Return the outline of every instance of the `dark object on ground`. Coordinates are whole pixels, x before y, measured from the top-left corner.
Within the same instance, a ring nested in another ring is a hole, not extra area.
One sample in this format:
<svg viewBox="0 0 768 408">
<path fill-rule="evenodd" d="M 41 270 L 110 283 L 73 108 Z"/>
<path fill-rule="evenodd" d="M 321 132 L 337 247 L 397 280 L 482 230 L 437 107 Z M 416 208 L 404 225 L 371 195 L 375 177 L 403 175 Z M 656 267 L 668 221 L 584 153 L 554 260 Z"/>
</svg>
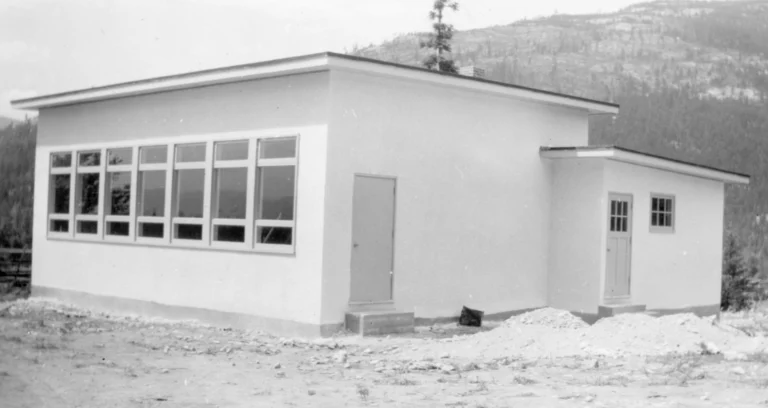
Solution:
<svg viewBox="0 0 768 408">
<path fill-rule="evenodd" d="M 482 325 L 482 318 L 485 312 L 481 311 L 472 309 L 463 306 L 459 321 L 459 325 L 479 327 Z"/>
</svg>

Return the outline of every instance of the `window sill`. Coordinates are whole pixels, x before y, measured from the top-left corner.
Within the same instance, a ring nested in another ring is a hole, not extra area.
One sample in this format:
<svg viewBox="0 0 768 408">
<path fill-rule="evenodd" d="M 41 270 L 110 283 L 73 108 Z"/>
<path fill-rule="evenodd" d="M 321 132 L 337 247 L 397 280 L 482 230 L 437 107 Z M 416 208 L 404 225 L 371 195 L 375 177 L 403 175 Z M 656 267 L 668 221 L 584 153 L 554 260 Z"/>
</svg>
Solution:
<svg viewBox="0 0 768 408">
<path fill-rule="evenodd" d="M 650 227 L 649 233 L 653 233 L 668 234 L 674 234 L 676 230 L 672 227 Z"/>
<path fill-rule="evenodd" d="M 254 248 L 250 249 L 242 245 L 206 245 L 200 242 L 192 240 L 184 240 L 184 242 L 177 240 L 170 244 L 163 238 L 152 239 L 150 238 L 142 238 L 134 241 L 109 239 L 105 240 L 95 238 L 75 238 L 62 234 L 50 233 L 46 238 L 50 241 L 57 241 L 78 242 L 90 244 L 96 243 L 101 244 L 112 245 L 161 248 L 162 249 L 187 249 L 204 250 L 224 252 L 236 252 L 253 254 L 276 255 L 286 255 L 295 257 L 295 250 L 294 246 L 284 245 L 279 245 L 257 244 Z"/>
</svg>

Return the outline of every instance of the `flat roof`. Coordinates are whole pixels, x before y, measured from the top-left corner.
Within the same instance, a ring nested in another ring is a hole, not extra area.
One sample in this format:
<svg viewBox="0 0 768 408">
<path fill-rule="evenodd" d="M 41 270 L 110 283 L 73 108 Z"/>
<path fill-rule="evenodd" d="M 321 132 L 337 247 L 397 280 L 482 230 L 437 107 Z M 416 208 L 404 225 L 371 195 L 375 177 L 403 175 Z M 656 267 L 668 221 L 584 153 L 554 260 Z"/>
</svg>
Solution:
<svg viewBox="0 0 768 408">
<path fill-rule="evenodd" d="M 575 146 L 553 147 L 540 147 L 540 153 L 542 157 L 553 159 L 580 158 L 578 159 L 600 158 L 649 167 L 704 178 L 735 184 L 749 184 L 751 176 L 744 174 L 725 170 L 713 167 L 665 157 L 612 145 L 599 145 L 595 146 Z"/>
<path fill-rule="evenodd" d="M 619 108 L 617 104 L 473 77 L 430 70 L 424 68 L 329 52 L 319 53 L 247 64 L 146 79 L 16 100 L 11 102 L 12 108 L 33 110 L 175 90 L 303 73 L 325 71 L 333 69 L 364 72 L 392 77 L 416 80 L 500 94 L 526 100 L 587 110 L 594 114 L 617 114 Z"/>
</svg>

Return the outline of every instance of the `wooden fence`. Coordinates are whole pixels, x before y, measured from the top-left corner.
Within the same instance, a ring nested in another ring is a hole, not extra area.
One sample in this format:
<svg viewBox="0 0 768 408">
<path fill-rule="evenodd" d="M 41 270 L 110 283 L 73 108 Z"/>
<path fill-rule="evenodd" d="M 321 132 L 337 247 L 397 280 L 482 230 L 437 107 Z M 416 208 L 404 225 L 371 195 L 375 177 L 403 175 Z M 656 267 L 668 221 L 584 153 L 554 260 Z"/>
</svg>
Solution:
<svg viewBox="0 0 768 408">
<path fill-rule="evenodd" d="M 32 254 L 31 250 L 7 248 L 0 248 L 0 283 L 9 284 L 16 286 L 23 286 L 28 285 L 31 279 L 31 272 Z"/>
</svg>

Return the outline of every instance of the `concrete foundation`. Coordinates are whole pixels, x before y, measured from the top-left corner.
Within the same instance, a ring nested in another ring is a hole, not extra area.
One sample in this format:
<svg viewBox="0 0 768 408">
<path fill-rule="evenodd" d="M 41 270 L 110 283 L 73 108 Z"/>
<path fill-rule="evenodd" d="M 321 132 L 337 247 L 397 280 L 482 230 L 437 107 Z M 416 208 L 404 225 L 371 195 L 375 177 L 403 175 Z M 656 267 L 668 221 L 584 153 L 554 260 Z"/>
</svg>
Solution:
<svg viewBox="0 0 768 408">
<path fill-rule="evenodd" d="M 345 320 L 346 329 L 358 335 L 378 335 L 414 332 L 414 314 L 410 312 L 384 311 L 359 311 L 346 313 Z"/>
</svg>

